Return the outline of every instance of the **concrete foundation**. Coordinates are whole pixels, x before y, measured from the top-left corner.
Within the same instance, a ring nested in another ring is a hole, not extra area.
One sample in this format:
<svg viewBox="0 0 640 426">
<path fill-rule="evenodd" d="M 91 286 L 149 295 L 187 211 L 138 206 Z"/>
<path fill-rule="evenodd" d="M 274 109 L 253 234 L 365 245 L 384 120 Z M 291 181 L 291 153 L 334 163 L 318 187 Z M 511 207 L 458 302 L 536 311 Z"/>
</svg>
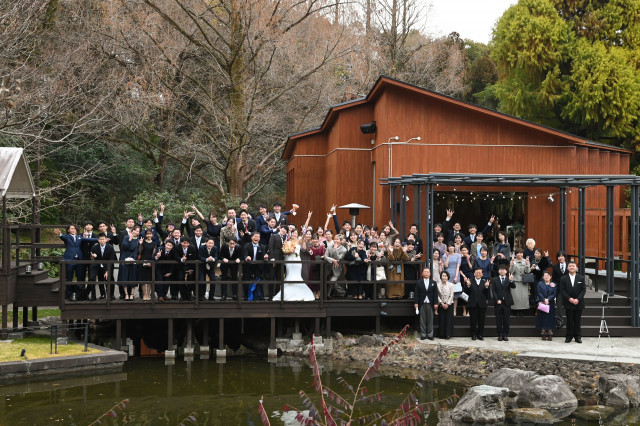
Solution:
<svg viewBox="0 0 640 426">
<path fill-rule="evenodd" d="M 278 352 L 278 350 L 276 349 L 268 349 L 268 358 L 277 358 Z"/>
<path fill-rule="evenodd" d="M 166 350 L 165 353 L 165 358 L 168 359 L 175 359 L 176 357 L 176 351 L 174 350 Z"/>
</svg>

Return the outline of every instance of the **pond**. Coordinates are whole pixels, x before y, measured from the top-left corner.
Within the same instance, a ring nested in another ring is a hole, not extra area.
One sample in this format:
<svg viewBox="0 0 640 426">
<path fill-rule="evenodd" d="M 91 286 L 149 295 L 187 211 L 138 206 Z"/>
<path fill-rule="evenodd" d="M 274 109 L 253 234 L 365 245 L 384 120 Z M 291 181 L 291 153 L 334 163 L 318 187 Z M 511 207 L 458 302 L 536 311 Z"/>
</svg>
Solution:
<svg viewBox="0 0 640 426">
<path fill-rule="evenodd" d="M 108 417 L 102 418 L 102 424 L 177 425 L 193 414 L 198 425 L 262 425 L 258 409 L 258 400 L 264 395 L 264 405 L 273 425 L 282 424 L 281 416 L 283 405 L 303 407 L 298 391 L 304 390 L 317 402 L 317 395 L 312 387 L 312 370 L 308 361 L 294 358 L 280 358 L 277 363 L 268 362 L 265 358 L 245 356 L 228 358 L 225 363 L 218 363 L 214 360 L 176 361 L 174 365 L 166 365 L 163 358 L 129 359 L 122 373 L 64 378 L 55 380 L 0 385 L 0 425 L 89 425 L 122 400 L 130 400 L 123 410 L 115 409 L 118 418 Z M 366 383 L 369 393 L 384 392 L 384 399 L 376 406 L 379 412 L 386 412 L 398 407 L 415 385 L 415 378 L 404 378 L 379 375 Z M 467 386 L 441 377 L 423 378 L 422 385 L 415 394 L 420 402 L 445 399 L 454 394 L 463 395 Z M 344 365 L 332 365 L 330 361 L 322 361 L 322 382 L 342 395 L 346 395 L 338 378 L 342 378 L 356 387 L 363 373 Z M 429 415 L 427 425 L 439 424 L 439 413 L 432 411 Z M 563 424 L 590 424 L 585 422 L 566 419 Z"/>
</svg>

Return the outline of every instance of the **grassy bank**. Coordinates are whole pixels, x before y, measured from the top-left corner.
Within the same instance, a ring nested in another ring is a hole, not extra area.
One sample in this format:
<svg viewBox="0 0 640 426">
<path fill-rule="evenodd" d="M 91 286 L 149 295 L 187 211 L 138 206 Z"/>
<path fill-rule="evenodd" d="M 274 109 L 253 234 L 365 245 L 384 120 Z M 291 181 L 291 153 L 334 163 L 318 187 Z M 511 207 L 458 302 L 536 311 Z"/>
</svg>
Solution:
<svg viewBox="0 0 640 426">
<path fill-rule="evenodd" d="M 51 316 L 60 317 L 60 309 L 48 309 L 38 308 L 38 318 L 42 318 L 44 317 Z M 19 324 L 22 324 L 23 318 L 23 311 L 21 307 L 18 313 L 18 320 Z M 13 320 L 13 312 L 11 309 L 8 313 L 8 322 L 11 324 Z M 31 317 L 31 308 L 29 311 L 29 320 Z"/>
<path fill-rule="evenodd" d="M 0 362 L 16 361 L 23 360 L 30 360 L 54 357 L 80 355 L 92 353 L 99 353 L 100 351 L 89 347 L 84 353 L 84 345 L 73 343 L 58 346 L 58 354 L 50 354 L 50 336 L 30 336 L 28 337 L 11 341 L 0 342 Z M 25 348 L 25 356 L 21 358 L 20 353 Z"/>
</svg>

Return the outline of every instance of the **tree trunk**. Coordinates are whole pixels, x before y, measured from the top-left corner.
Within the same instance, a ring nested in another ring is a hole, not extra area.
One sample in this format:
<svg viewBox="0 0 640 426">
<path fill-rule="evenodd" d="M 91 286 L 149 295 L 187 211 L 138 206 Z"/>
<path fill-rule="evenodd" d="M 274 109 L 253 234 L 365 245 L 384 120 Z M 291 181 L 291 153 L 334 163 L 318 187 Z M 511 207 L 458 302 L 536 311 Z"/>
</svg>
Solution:
<svg viewBox="0 0 640 426">
<path fill-rule="evenodd" d="M 226 174 L 226 179 L 227 190 L 231 195 L 242 196 L 243 190 L 240 149 L 244 141 L 245 128 L 244 119 L 245 102 L 244 85 L 244 58 L 242 14 L 238 2 L 231 2 L 231 40 L 230 47 L 231 53 L 230 57 L 235 59 L 230 65 L 229 74 L 230 81 L 229 94 L 230 107 L 229 145 L 231 152 L 227 153 L 228 159 Z"/>
</svg>

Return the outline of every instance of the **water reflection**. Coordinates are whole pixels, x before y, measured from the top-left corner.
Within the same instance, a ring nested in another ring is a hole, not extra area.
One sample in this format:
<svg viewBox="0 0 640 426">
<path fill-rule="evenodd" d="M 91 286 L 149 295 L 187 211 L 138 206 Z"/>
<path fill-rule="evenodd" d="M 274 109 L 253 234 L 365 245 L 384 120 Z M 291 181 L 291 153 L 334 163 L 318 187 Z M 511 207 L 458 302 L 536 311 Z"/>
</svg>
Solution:
<svg viewBox="0 0 640 426">
<path fill-rule="evenodd" d="M 166 363 L 164 359 L 130 359 L 122 373 L 0 385 L 0 425 L 87 425 L 123 399 L 130 399 L 129 405 L 115 419 L 109 418 L 102 424 L 120 424 L 131 423 L 145 425 L 167 424 L 172 425 L 178 424 L 193 411 L 199 424 L 215 425 L 262 424 L 257 411 L 259 397 L 264 394 L 264 405 L 268 413 L 278 413 L 284 405 L 302 406 L 298 391 L 303 390 L 314 399 L 316 394 L 312 387 L 312 370 L 307 360 L 282 357 L 274 363 L 264 358 L 242 357 L 229 357 L 225 363 L 218 363 L 211 360 L 178 360 Z M 384 391 L 385 398 L 377 407 L 381 413 L 397 408 L 415 384 L 415 377 L 398 377 L 376 376 L 366 384 L 370 393 Z M 417 392 L 420 401 L 430 401 L 446 398 L 455 393 L 462 395 L 466 390 L 465 386 L 444 380 L 441 376 L 422 381 L 423 385 Z M 335 365 L 328 360 L 321 363 L 321 375 L 324 384 L 340 393 L 344 393 L 336 378 L 341 377 L 356 387 L 362 373 L 349 365 Z M 432 411 L 427 424 L 434 425 L 440 423 L 438 413 Z M 271 424 L 281 424 L 278 418 L 274 417 Z M 589 424 L 580 418 L 576 424 Z"/>
</svg>

